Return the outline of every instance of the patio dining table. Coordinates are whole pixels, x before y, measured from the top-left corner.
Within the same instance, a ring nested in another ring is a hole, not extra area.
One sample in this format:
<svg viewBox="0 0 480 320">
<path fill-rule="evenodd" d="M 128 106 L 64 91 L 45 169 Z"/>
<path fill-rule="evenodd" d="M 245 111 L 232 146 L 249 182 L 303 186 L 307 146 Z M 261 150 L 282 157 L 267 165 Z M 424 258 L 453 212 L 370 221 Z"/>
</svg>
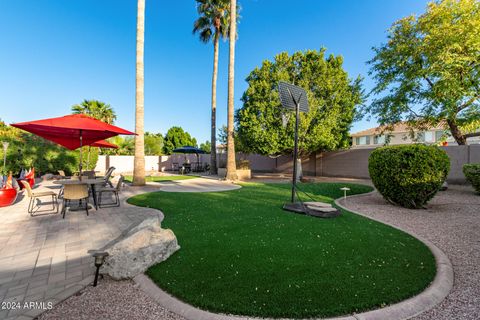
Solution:
<svg viewBox="0 0 480 320">
<path fill-rule="evenodd" d="M 96 185 L 100 185 L 105 183 L 105 180 L 102 178 L 98 178 L 94 179 L 84 179 L 80 180 L 74 179 L 66 179 L 53 181 L 54 184 L 66 185 L 69 184 L 69 185 L 74 184 L 86 184 L 90 186 L 94 203 L 95 209 L 99 210 L 98 209 L 97 199 L 96 192 Z"/>
</svg>

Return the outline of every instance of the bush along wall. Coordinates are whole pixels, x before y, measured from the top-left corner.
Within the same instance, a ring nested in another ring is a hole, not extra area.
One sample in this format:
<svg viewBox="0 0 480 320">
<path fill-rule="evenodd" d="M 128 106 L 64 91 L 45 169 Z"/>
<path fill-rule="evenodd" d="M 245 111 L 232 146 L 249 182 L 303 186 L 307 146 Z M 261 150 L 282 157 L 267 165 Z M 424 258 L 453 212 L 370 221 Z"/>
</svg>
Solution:
<svg viewBox="0 0 480 320">
<path fill-rule="evenodd" d="M 474 164 L 465 164 L 463 167 L 463 172 L 468 182 L 473 186 L 476 191 L 480 194 L 480 163 L 476 163 Z"/>
<path fill-rule="evenodd" d="M 427 202 L 432 199 L 440 189 L 448 174 L 450 167 L 450 161 L 446 152 L 435 146 L 429 146 L 421 144 L 415 144 L 413 145 L 389 146 L 376 149 L 371 154 L 369 158 L 369 173 L 373 183 L 377 190 L 385 199 L 393 204 L 402 206 L 408 208 L 423 208 Z"/>
</svg>

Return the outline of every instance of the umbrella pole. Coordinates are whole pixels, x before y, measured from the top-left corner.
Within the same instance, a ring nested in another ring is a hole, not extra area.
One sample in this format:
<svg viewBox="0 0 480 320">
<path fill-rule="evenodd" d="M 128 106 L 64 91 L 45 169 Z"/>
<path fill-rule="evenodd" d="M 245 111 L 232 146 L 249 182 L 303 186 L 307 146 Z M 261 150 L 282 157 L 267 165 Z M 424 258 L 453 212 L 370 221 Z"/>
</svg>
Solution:
<svg viewBox="0 0 480 320">
<path fill-rule="evenodd" d="M 82 172 L 82 155 L 83 139 L 83 132 L 84 131 L 80 130 L 80 152 L 79 161 L 80 159 L 79 168 L 79 176 L 81 180 Z"/>
</svg>

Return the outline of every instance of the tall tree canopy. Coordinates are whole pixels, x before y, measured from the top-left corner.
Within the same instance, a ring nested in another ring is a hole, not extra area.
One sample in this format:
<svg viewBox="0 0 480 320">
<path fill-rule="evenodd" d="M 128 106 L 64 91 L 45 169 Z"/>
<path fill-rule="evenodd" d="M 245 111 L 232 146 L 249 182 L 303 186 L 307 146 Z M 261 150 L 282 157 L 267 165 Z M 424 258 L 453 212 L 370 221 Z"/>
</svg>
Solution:
<svg viewBox="0 0 480 320">
<path fill-rule="evenodd" d="M 325 57 L 325 48 L 319 51 L 311 50 L 304 52 L 297 52 L 292 55 L 285 53 L 278 54 L 273 61 L 265 60 L 260 68 L 255 68 L 249 75 L 246 80 L 249 86 L 242 97 L 243 107 L 237 111 L 236 118 L 237 130 L 236 139 L 241 143 L 243 151 L 268 155 L 277 155 L 291 153 L 294 145 L 294 135 L 295 117 L 293 111 L 284 109 L 281 105 L 278 92 L 278 82 L 282 80 L 303 87 L 307 92 L 310 108 L 309 113 L 301 113 L 299 127 L 299 146 L 300 154 L 304 155 L 321 150 L 332 150 L 349 146 L 349 136 L 348 132 L 355 115 L 355 107 L 363 102 L 363 96 L 360 77 L 352 80 L 343 68 L 343 58 L 339 56 L 333 56 Z"/>
<path fill-rule="evenodd" d="M 211 145 L 210 141 L 206 140 L 208 141 L 205 141 L 205 143 L 201 143 L 199 148 L 205 152 L 205 153 L 210 154 L 211 152 Z"/>
<path fill-rule="evenodd" d="M 154 133 L 146 132 L 144 141 L 145 145 L 145 154 L 148 155 L 162 155 L 162 152 L 164 144 L 164 139 L 162 134 L 160 133 Z"/>
<path fill-rule="evenodd" d="M 183 130 L 183 128 L 175 126 L 169 129 L 166 134 L 164 140 L 164 144 L 163 148 L 166 155 L 172 154 L 173 150 L 180 147 L 185 146 L 192 146 L 197 147 L 197 143 L 196 139 L 192 137 L 189 133 Z"/>
<path fill-rule="evenodd" d="M 387 43 L 374 49 L 376 56 L 368 63 L 372 66 L 369 73 L 375 77 L 376 85 L 372 92 L 379 95 L 371 105 L 365 107 L 364 113 L 378 117 L 380 124 L 388 126 L 405 119 L 414 127 L 423 128 L 439 123 L 442 119 L 459 145 L 465 144 L 467 137 L 480 134 L 472 132 L 479 128 L 480 106 L 480 2 L 475 0 L 444 0 L 429 3 L 426 12 L 419 17 L 409 16 L 394 23 L 389 32 Z"/>
<path fill-rule="evenodd" d="M 117 117 L 115 112 L 110 105 L 100 101 L 96 100 L 89 100 L 85 99 L 84 101 L 78 104 L 72 106 L 72 113 L 79 114 L 85 114 L 94 118 L 110 124 L 114 123 Z"/>
</svg>

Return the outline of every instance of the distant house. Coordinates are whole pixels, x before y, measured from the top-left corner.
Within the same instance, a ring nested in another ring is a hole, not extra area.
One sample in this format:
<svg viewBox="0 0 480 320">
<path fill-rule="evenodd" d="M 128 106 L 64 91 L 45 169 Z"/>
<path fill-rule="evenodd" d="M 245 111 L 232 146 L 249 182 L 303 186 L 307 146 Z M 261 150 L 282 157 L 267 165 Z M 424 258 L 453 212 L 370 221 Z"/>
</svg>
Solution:
<svg viewBox="0 0 480 320">
<path fill-rule="evenodd" d="M 439 144 L 446 142 L 445 144 L 452 145 L 456 145 L 456 143 L 450 135 L 447 135 L 446 140 L 444 135 L 449 133 L 445 131 L 443 123 L 423 131 L 415 130 L 413 132 L 413 138 L 410 130 L 407 126 L 407 124 L 402 122 L 395 125 L 392 131 L 385 131 L 382 135 L 382 127 L 378 127 L 365 130 L 351 134 L 352 140 L 352 148 L 370 148 L 385 145 L 387 134 L 390 138 L 389 145 L 410 144 L 414 143 Z M 479 137 L 478 137 L 468 139 L 469 144 L 476 144 L 480 143 Z"/>
</svg>

